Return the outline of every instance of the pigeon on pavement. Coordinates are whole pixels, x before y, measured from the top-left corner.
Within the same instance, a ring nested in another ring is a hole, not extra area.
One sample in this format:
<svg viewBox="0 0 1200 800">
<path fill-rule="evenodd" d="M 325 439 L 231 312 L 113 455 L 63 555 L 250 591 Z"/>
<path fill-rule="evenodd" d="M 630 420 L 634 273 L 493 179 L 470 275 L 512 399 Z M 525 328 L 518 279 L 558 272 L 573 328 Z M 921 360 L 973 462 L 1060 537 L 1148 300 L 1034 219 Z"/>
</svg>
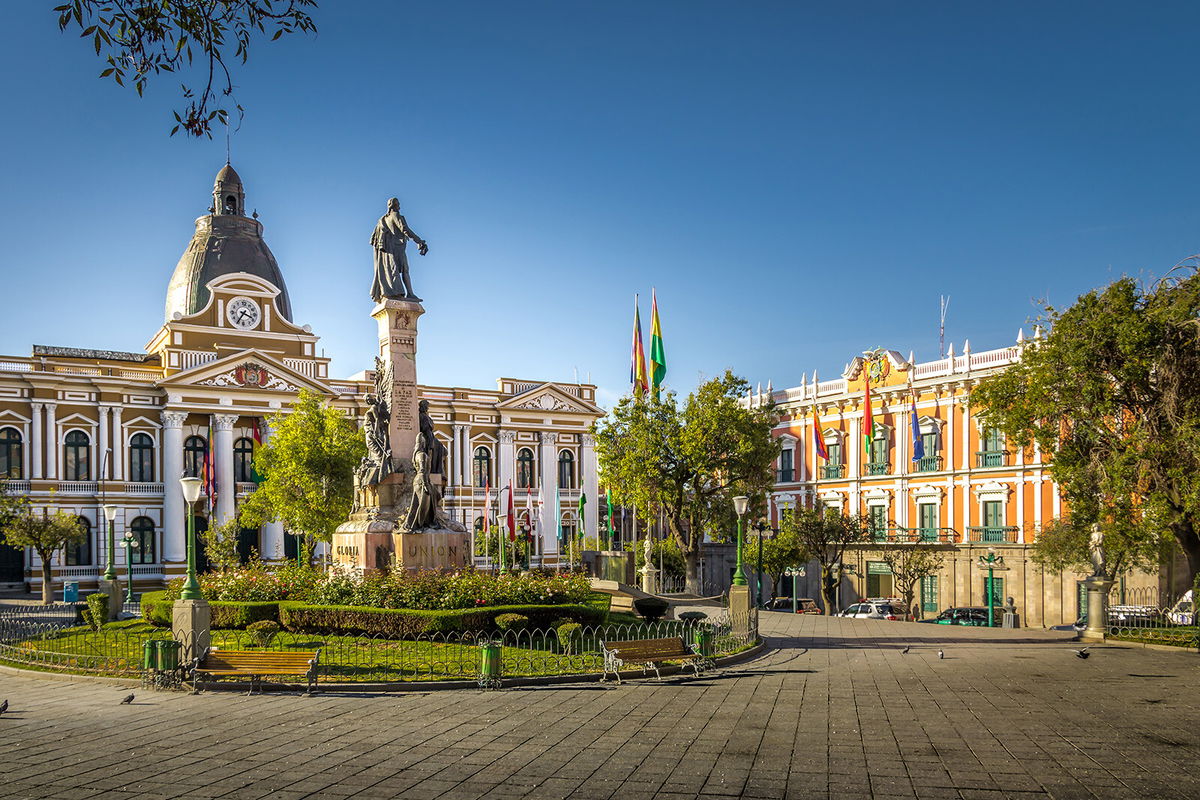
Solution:
<svg viewBox="0 0 1200 800">
<path fill-rule="evenodd" d="M 1090 647 L 1085 647 L 1081 649 L 1073 651 L 1078 658 L 1083 659 L 1087 659 L 1090 655 L 1089 651 Z"/>
<path fill-rule="evenodd" d="M 907 654 L 909 653 L 911 649 L 911 645 L 908 645 L 903 648 L 901 652 L 903 653 L 901 654 Z"/>
<path fill-rule="evenodd" d="M 135 694 L 131 693 L 124 697 L 120 702 L 120 704 L 130 704 L 135 698 Z"/>
<path fill-rule="evenodd" d="M 938 658 L 940 659 L 944 659 L 945 655 L 943 650 L 939 649 L 938 652 Z"/>
<path fill-rule="evenodd" d="M 0 705 L 0 715 L 3 715 L 7 711 L 9 707 L 9 703 L 6 698 Z"/>
</svg>

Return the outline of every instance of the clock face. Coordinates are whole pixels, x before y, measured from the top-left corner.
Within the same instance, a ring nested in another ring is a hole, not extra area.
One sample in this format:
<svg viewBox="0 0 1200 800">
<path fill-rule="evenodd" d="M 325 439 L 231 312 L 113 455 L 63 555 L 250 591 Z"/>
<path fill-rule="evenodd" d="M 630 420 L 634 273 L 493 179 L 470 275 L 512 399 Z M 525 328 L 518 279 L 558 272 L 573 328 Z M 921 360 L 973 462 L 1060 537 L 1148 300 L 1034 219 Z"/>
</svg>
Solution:
<svg viewBox="0 0 1200 800">
<path fill-rule="evenodd" d="M 229 301 L 226 312 L 229 322 L 237 328 L 247 330 L 255 327 L 259 324 L 261 317 L 261 311 L 259 305 L 248 297 L 236 297 Z"/>
</svg>

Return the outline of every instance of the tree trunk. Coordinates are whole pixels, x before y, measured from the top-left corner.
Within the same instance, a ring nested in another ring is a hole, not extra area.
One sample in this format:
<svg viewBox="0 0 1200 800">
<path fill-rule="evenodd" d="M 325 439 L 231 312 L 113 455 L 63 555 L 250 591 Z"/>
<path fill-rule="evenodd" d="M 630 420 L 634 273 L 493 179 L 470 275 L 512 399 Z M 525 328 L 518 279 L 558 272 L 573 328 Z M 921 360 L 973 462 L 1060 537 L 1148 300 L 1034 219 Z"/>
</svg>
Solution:
<svg viewBox="0 0 1200 800">
<path fill-rule="evenodd" d="M 1181 515 L 1179 519 L 1170 525 L 1172 532 L 1184 553 L 1187 561 L 1189 573 L 1188 586 L 1192 583 L 1200 573 L 1200 539 L 1190 518 Z"/>
<path fill-rule="evenodd" d="M 839 610 L 838 606 L 837 597 L 841 581 L 840 577 L 835 577 L 829 569 L 823 566 L 822 569 L 822 595 L 825 606 L 825 611 L 826 615 L 833 615 Z"/>
<path fill-rule="evenodd" d="M 53 601 L 52 572 L 52 567 L 49 554 L 43 556 L 40 552 L 39 554 L 42 562 L 42 601 L 44 605 L 50 605 Z"/>
<path fill-rule="evenodd" d="M 700 572 L 700 555 L 698 550 L 692 550 L 684 553 L 686 576 L 686 591 L 697 596 L 702 596 L 703 592 L 702 581 L 702 576 Z"/>
</svg>

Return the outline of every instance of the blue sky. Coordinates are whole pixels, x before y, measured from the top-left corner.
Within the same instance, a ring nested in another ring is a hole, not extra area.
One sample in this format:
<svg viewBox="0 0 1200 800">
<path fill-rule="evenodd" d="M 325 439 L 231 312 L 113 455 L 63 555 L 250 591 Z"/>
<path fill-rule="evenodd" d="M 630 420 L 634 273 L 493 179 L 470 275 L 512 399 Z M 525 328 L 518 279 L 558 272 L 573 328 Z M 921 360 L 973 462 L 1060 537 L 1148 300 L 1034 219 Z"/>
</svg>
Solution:
<svg viewBox="0 0 1200 800">
<path fill-rule="evenodd" d="M 373 352 L 370 231 L 388 196 L 399 195 L 410 223 L 432 245 L 429 257 L 414 260 L 414 286 L 426 300 L 418 368 L 422 382 L 490 387 L 499 375 L 569 381 L 590 374 L 608 402 L 626 388 L 633 293 L 641 291 L 647 326 L 650 288 L 658 287 L 672 386 L 685 391 L 725 369 L 782 388 L 815 369 L 828 379 L 858 352 L 878 345 L 936 358 L 938 295 L 951 295 L 947 339 L 980 350 L 1009 344 L 1042 296 L 1060 304 L 1123 273 L 1160 273 L 1200 248 L 1194 41 L 1200 10 L 1195 4 L 1015 3 L 518 2 L 387 3 L 327 0 L 316 13 L 319 35 L 257 44 L 235 80 L 248 116 L 233 137 L 233 159 L 288 282 L 297 322 L 312 324 L 340 376 L 366 367 Z M 210 197 L 212 178 L 225 159 L 225 142 L 166 137 L 178 82 L 167 75 L 141 99 L 96 78 L 101 66 L 85 42 L 59 33 L 48 2 L 12 4 L 1 37 L 6 189 L 0 196 L 4 243 L 0 353 L 26 355 L 34 343 L 140 350 L 160 326 L 167 281 Z"/>
</svg>

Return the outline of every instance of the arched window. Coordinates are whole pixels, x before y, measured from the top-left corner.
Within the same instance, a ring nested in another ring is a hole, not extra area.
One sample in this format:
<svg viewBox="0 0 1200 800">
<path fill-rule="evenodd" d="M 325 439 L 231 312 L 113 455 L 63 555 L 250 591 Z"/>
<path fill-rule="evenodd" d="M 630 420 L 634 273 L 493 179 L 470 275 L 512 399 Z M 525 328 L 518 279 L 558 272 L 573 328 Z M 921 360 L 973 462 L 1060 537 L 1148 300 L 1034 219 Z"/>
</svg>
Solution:
<svg viewBox="0 0 1200 800">
<path fill-rule="evenodd" d="M 479 446 L 474 450 L 473 465 L 472 473 L 474 485 L 481 488 L 489 484 L 491 473 L 491 454 L 489 449 L 484 446 Z"/>
<path fill-rule="evenodd" d="M 570 450 L 565 450 L 560 453 L 558 461 L 558 484 L 561 489 L 575 489 L 575 480 L 574 459 L 573 454 Z"/>
<path fill-rule="evenodd" d="M 69 566 L 82 566 L 91 564 L 91 526 L 89 520 L 83 517 L 78 517 L 86 534 L 80 541 L 65 548 L 65 563 Z"/>
<path fill-rule="evenodd" d="M 130 525 L 130 532 L 136 541 L 136 545 L 132 550 L 131 554 L 132 564 L 151 564 L 156 563 L 155 525 L 151 519 L 143 515 L 134 519 Z"/>
<path fill-rule="evenodd" d="M 17 479 L 22 478 L 22 439 L 19 431 L 14 428 L 8 427 L 0 430 L 0 478 Z"/>
<path fill-rule="evenodd" d="M 233 450 L 235 482 L 246 483 L 254 481 L 252 464 L 254 452 L 254 442 L 249 438 L 242 437 L 235 441 Z"/>
<path fill-rule="evenodd" d="M 90 455 L 90 439 L 87 434 L 81 431 L 70 431 L 65 438 L 64 479 L 70 481 L 90 481 L 89 459 Z"/>
<path fill-rule="evenodd" d="M 131 437 L 129 445 L 130 449 L 130 464 L 129 479 L 133 482 L 153 482 L 155 478 L 154 471 L 154 441 L 148 434 L 139 433 Z"/>
<path fill-rule="evenodd" d="M 534 458 L 532 450 L 528 448 L 521 448 L 517 454 L 516 488 L 532 488 L 534 485 Z"/>
<path fill-rule="evenodd" d="M 202 436 L 191 436 L 186 439 L 184 445 L 184 470 L 187 477 L 201 477 L 208 448 L 208 441 Z"/>
</svg>

